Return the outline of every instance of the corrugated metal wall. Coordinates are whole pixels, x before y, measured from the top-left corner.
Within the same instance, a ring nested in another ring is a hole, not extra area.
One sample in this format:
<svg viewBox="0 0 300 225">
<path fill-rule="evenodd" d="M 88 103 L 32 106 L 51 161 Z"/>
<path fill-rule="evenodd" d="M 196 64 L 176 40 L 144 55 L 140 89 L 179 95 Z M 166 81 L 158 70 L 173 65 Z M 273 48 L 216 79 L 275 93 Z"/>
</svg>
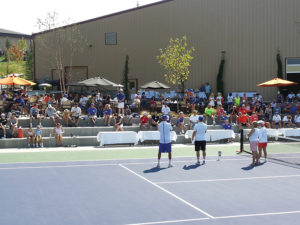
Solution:
<svg viewBox="0 0 300 225">
<path fill-rule="evenodd" d="M 192 63 L 191 76 L 187 83 L 187 87 L 198 88 L 205 82 L 210 82 L 215 90 L 215 83 L 222 49 L 226 51 L 225 79 L 225 92 L 236 91 L 259 91 L 269 100 L 275 96 L 276 88 L 257 88 L 256 84 L 272 78 L 276 75 L 276 51 L 280 49 L 283 63 L 285 57 L 295 57 L 300 56 L 300 1 L 296 0 L 176 0 L 166 3 L 78 25 L 86 40 L 82 46 L 84 50 L 74 58 L 73 66 L 89 66 L 89 76 L 103 75 L 107 78 L 119 83 L 122 78 L 122 73 L 126 54 L 130 55 L 130 77 L 139 79 L 139 85 L 155 79 L 162 80 L 163 71 L 157 62 L 156 57 L 159 53 L 158 49 L 166 47 L 170 37 L 180 37 L 186 35 L 190 44 L 196 48 L 195 57 Z M 37 48 L 36 61 L 37 79 L 50 72 L 51 66 L 51 51 L 44 52 L 36 40 Z M 105 46 L 105 32 L 118 32 L 118 44 L 114 46 Z M 55 32 L 43 34 L 37 36 L 50 38 Z M 68 66 L 67 53 L 65 66 Z"/>
</svg>

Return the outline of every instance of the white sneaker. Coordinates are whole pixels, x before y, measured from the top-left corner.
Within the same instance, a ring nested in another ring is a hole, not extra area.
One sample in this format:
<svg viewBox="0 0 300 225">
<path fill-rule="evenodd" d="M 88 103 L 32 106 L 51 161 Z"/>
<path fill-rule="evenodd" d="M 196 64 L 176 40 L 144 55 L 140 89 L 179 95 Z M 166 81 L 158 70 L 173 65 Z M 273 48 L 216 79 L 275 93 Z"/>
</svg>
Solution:
<svg viewBox="0 0 300 225">
<path fill-rule="evenodd" d="M 200 165 L 200 161 L 198 161 L 197 160 L 196 165 Z"/>
<path fill-rule="evenodd" d="M 205 160 L 203 160 L 203 166 L 205 164 Z"/>
<path fill-rule="evenodd" d="M 183 131 L 181 131 L 181 134 L 185 134 L 185 132 Z"/>
<path fill-rule="evenodd" d="M 160 168 L 160 164 L 158 162 L 157 167 L 158 168 Z"/>
<path fill-rule="evenodd" d="M 169 168 L 173 167 L 173 165 L 171 164 L 169 164 L 168 167 Z"/>
</svg>

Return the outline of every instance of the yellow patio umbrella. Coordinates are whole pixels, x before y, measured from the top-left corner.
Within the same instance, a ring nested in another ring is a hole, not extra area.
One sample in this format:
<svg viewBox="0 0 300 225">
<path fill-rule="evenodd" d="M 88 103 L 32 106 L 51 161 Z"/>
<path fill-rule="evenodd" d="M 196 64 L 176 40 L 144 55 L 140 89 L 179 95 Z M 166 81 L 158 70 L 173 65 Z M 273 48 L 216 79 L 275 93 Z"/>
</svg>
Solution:
<svg viewBox="0 0 300 225">
<path fill-rule="evenodd" d="M 35 83 L 27 80 L 16 76 L 12 76 L 8 77 L 5 78 L 1 79 L 0 80 L 0 85 L 15 85 L 28 86 L 32 86 L 37 84 Z"/>
<path fill-rule="evenodd" d="M 262 87 L 273 87 L 288 86 L 295 85 L 298 83 L 290 81 L 281 79 L 279 78 L 273 78 L 273 79 L 257 85 L 257 86 Z"/>
</svg>

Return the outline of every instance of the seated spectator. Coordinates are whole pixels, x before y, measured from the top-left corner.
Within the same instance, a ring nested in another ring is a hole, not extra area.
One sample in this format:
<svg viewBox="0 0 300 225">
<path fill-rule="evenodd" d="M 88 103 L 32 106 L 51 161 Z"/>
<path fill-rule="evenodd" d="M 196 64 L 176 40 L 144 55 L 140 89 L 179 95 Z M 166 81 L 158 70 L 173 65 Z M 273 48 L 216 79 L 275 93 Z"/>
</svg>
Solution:
<svg viewBox="0 0 300 225">
<path fill-rule="evenodd" d="M 104 126 L 110 126 L 110 124 L 112 116 L 112 110 L 110 106 L 110 104 L 106 104 L 104 110 Z"/>
<path fill-rule="evenodd" d="M 271 104 L 268 104 L 264 111 L 264 113 L 266 120 L 271 121 L 272 115 L 272 109 Z"/>
<path fill-rule="evenodd" d="M 217 117 L 220 118 L 224 113 L 224 108 L 223 110 L 222 105 L 217 105 Z"/>
<path fill-rule="evenodd" d="M 76 102 L 73 107 L 71 109 L 71 122 L 76 126 L 74 127 L 78 127 L 79 122 L 80 120 L 81 112 L 81 108 L 77 106 L 79 105 Z"/>
<path fill-rule="evenodd" d="M 287 107 L 289 111 L 289 112 L 292 116 L 293 117 L 296 115 L 298 108 L 295 102 L 294 101 L 291 105 L 287 106 Z"/>
<path fill-rule="evenodd" d="M 249 119 L 250 125 L 254 124 L 253 123 L 253 122 L 257 122 L 258 120 L 258 116 L 255 110 L 254 112 L 253 110 L 252 114 Z"/>
<path fill-rule="evenodd" d="M 296 126 L 300 128 L 300 111 L 298 111 L 294 118 L 294 123 L 295 121 Z"/>
<path fill-rule="evenodd" d="M 282 120 L 283 128 L 285 128 L 287 126 L 291 128 L 293 127 L 292 118 L 292 116 L 290 115 L 285 115 Z"/>
<path fill-rule="evenodd" d="M 243 97 L 241 99 L 241 103 L 246 105 L 248 103 L 246 93 L 243 93 Z"/>
<path fill-rule="evenodd" d="M 256 113 L 260 112 L 262 108 L 260 104 L 258 103 L 256 103 L 254 109 L 252 110 L 256 112 Z"/>
<path fill-rule="evenodd" d="M 192 115 L 190 116 L 189 121 L 190 119 L 190 124 L 189 129 L 192 130 L 194 129 L 194 127 L 198 122 L 199 115 L 198 115 L 196 110 L 194 110 Z"/>
<path fill-rule="evenodd" d="M 124 125 L 132 125 L 133 123 L 133 118 L 131 110 L 129 106 L 130 105 L 127 105 L 124 111 L 124 115 L 123 119 Z"/>
<path fill-rule="evenodd" d="M 140 119 L 140 132 L 144 126 L 145 127 L 149 130 L 150 128 L 149 119 L 147 115 L 147 113 L 144 113 L 142 117 Z"/>
<path fill-rule="evenodd" d="M 56 147 L 62 146 L 63 144 L 62 145 L 63 137 L 64 129 L 62 127 L 60 123 L 57 123 L 55 128 L 53 129 L 53 133 L 55 137 L 56 143 Z"/>
<path fill-rule="evenodd" d="M 2 128 L 3 134 L 3 138 L 6 138 L 6 130 L 8 123 L 6 122 L 8 122 L 4 113 L 1 114 L 0 125 L 1 130 Z"/>
<path fill-rule="evenodd" d="M 281 114 L 281 105 L 282 104 L 278 103 L 277 102 L 276 107 L 273 108 L 273 113 L 275 114 L 278 113 L 276 114 Z"/>
<path fill-rule="evenodd" d="M 70 111 L 67 109 L 65 109 L 63 113 L 63 119 L 65 123 L 66 127 L 70 126 L 69 125 L 70 117 Z"/>
<path fill-rule="evenodd" d="M 218 92 L 216 99 L 216 103 L 217 105 L 222 106 L 224 101 L 224 99 L 221 92 Z"/>
<path fill-rule="evenodd" d="M 9 121 L 10 121 L 10 125 L 12 136 L 12 137 L 16 137 L 17 133 L 18 125 L 18 119 L 16 118 L 16 114 L 14 113 L 12 113 L 11 117 Z"/>
<path fill-rule="evenodd" d="M 214 93 L 211 93 L 208 100 L 210 102 L 208 104 L 212 107 L 216 106 L 215 105 L 215 102 Z"/>
<path fill-rule="evenodd" d="M 40 114 L 39 115 L 40 110 L 38 108 L 36 102 L 30 110 L 30 127 L 32 127 L 32 123 L 33 119 L 39 120 L 38 121 L 40 126 L 41 126 L 41 122 L 42 118 Z"/>
<path fill-rule="evenodd" d="M 15 101 L 16 105 L 18 109 L 23 115 L 26 114 L 25 102 L 21 95 L 17 95 Z"/>
<path fill-rule="evenodd" d="M 60 102 L 62 103 L 60 104 L 63 104 L 68 101 L 68 95 L 66 94 L 64 94 L 63 97 L 62 97 Z"/>
<path fill-rule="evenodd" d="M 184 134 L 184 129 L 183 131 L 184 125 L 184 116 L 183 112 L 180 112 L 177 118 L 177 123 L 176 124 L 179 128 L 181 134 Z"/>
<path fill-rule="evenodd" d="M 260 112 L 257 113 L 258 119 L 258 121 L 261 120 L 265 121 L 267 119 L 263 110 L 262 108 L 260 111 Z"/>
<path fill-rule="evenodd" d="M 150 107 L 151 111 L 155 111 L 156 109 L 156 104 L 155 97 L 153 96 L 150 101 Z"/>
<path fill-rule="evenodd" d="M 60 117 L 57 113 L 55 108 L 50 104 L 49 104 L 46 109 L 45 112 L 45 117 L 49 117 L 52 121 L 55 125 L 56 123 L 56 119 L 59 123 L 61 122 L 61 118 Z"/>
<path fill-rule="evenodd" d="M 232 124 L 228 122 L 230 121 L 228 120 L 229 119 L 225 120 L 224 124 L 222 126 L 223 129 L 228 130 L 232 130 Z"/>
<path fill-rule="evenodd" d="M 272 128 L 274 128 L 276 124 L 277 125 L 278 125 L 280 129 L 281 127 L 281 117 L 279 113 L 277 112 L 276 111 L 272 119 Z"/>
<path fill-rule="evenodd" d="M 114 131 L 121 131 L 125 130 L 123 128 L 123 118 L 121 114 L 117 114 L 117 112 L 114 116 L 115 120 L 115 124 L 114 126 L 116 130 Z"/>
<path fill-rule="evenodd" d="M 157 113 L 157 112 L 156 110 L 152 116 L 151 124 L 153 128 L 154 126 L 156 129 L 157 130 L 158 130 L 158 126 L 160 119 Z"/>
<path fill-rule="evenodd" d="M 163 115 L 165 115 L 169 116 L 170 119 L 171 117 L 171 112 L 170 108 L 165 101 L 162 106 L 162 107 L 161 111 Z"/>
<path fill-rule="evenodd" d="M 43 142 L 42 133 L 41 126 L 39 125 L 37 125 L 37 127 L 35 131 L 35 147 L 39 147 L 43 148 Z"/>
<path fill-rule="evenodd" d="M 243 128 L 248 128 L 249 126 L 249 118 L 247 114 L 242 114 L 242 112 L 239 112 L 238 115 L 237 119 L 239 130 L 241 130 Z"/>
<path fill-rule="evenodd" d="M 88 101 L 89 100 L 87 96 L 85 96 L 82 94 L 80 99 L 79 102 L 79 106 L 81 109 L 85 109 L 86 106 Z"/>
<path fill-rule="evenodd" d="M 231 123 L 237 123 L 238 110 L 236 106 L 235 105 L 229 110 L 228 114 L 229 112 L 230 118 Z"/>
<path fill-rule="evenodd" d="M 7 95 L 5 90 L 3 90 L 1 94 L 1 96 L 4 100 L 5 101 L 8 96 L 9 95 Z"/>
<path fill-rule="evenodd" d="M 292 103 L 295 97 L 295 94 L 292 92 L 290 92 L 287 97 L 287 99 L 288 103 Z"/>
<path fill-rule="evenodd" d="M 27 139 L 28 148 L 29 147 L 34 147 L 35 143 L 35 133 L 32 128 L 33 127 L 29 127 L 29 128 L 26 133 Z"/>
<path fill-rule="evenodd" d="M 225 120 L 229 120 L 229 118 L 226 111 L 225 112 L 224 110 L 223 115 L 220 116 L 220 120 L 221 124 L 223 124 L 227 121 Z"/>
<path fill-rule="evenodd" d="M 94 127 L 96 123 L 97 117 L 97 109 L 95 108 L 95 104 L 93 103 L 91 103 L 90 107 L 88 109 L 88 116 L 92 123 L 93 128 Z"/>
<path fill-rule="evenodd" d="M 213 119 L 214 119 L 214 114 L 213 116 L 214 109 L 213 109 L 211 104 L 208 104 L 206 108 L 205 107 L 205 112 L 204 113 L 205 117 L 209 117 Z"/>
<path fill-rule="evenodd" d="M 239 108 L 238 112 L 241 112 L 243 114 L 247 114 L 247 110 L 245 106 L 245 104 L 241 104 L 243 105 Z"/>
</svg>

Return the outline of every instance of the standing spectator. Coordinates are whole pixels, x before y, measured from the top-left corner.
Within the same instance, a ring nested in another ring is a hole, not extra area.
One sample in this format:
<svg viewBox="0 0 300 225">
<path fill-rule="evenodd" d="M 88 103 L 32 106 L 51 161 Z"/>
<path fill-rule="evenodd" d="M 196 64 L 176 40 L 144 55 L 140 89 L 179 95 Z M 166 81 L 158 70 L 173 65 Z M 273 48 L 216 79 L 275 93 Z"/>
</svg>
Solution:
<svg viewBox="0 0 300 225">
<path fill-rule="evenodd" d="M 80 120 L 81 112 L 81 108 L 77 106 L 79 105 L 76 102 L 75 104 L 71 109 L 71 122 L 76 126 L 74 127 L 78 127 L 79 122 Z"/>
<path fill-rule="evenodd" d="M 133 118 L 131 110 L 129 106 L 130 105 L 127 105 L 124 111 L 124 115 L 123 119 L 124 125 L 132 125 L 133 123 Z"/>
<path fill-rule="evenodd" d="M 236 106 L 235 105 L 231 108 L 233 109 L 230 109 L 228 113 L 229 113 L 230 117 L 231 124 L 232 123 L 237 123 L 238 110 Z"/>
<path fill-rule="evenodd" d="M 45 112 L 45 117 L 49 117 L 52 121 L 55 125 L 56 123 L 56 119 L 60 124 L 61 120 L 61 119 L 57 113 L 55 108 L 50 104 L 49 104 L 46 109 Z"/>
<path fill-rule="evenodd" d="M 227 108 L 228 106 L 227 111 L 229 111 L 231 109 L 234 103 L 234 96 L 233 98 L 232 93 L 229 93 L 228 97 L 227 98 Z"/>
<path fill-rule="evenodd" d="M 218 105 L 222 106 L 223 104 L 224 99 L 221 92 L 218 92 L 216 99 L 216 101 L 217 105 Z"/>
<path fill-rule="evenodd" d="M 190 121 L 190 125 L 189 129 L 192 130 L 193 130 L 194 127 L 198 122 L 199 115 L 198 115 L 196 110 L 194 110 L 192 115 L 191 115 L 189 119 Z"/>
<path fill-rule="evenodd" d="M 110 106 L 110 104 L 106 104 L 104 110 L 104 126 L 110 126 L 110 124 L 112 116 L 112 110 Z"/>
<path fill-rule="evenodd" d="M 281 127 L 281 117 L 279 113 L 277 112 L 276 111 L 272 119 L 272 128 L 275 128 L 275 125 L 278 125 L 280 129 Z"/>
<path fill-rule="evenodd" d="M 35 132 L 35 147 L 39 147 L 43 148 L 43 142 L 42 133 L 41 126 L 39 125 L 37 125 Z"/>
<path fill-rule="evenodd" d="M 283 128 L 287 127 L 285 126 L 288 125 L 288 127 L 292 128 L 293 126 L 292 120 L 292 116 L 290 115 L 285 115 L 282 120 L 283 126 Z"/>
<path fill-rule="evenodd" d="M 211 91 L 211 87 L 209 83 L 207 82 L 204 88 L 205 88 L 205 93 L 207 97 L 210 95 Z"/>
<path fill-rule="evenodd" d="M 57 122 L 55 129 L 54 127 L 53 132 L 55 137 L 56 143 L 56 147 L 62 146 L 63 136 L 64 130 L 59 122 L 58 124 Z"/>
<path fill-rule="evenodd" d="M 40 110 L 38 108 L 36 102 L 30 110 L 30 127 L 32 127 L 32 124 L 33 118 L 38 120 L 39 122 L 40 127 L 41 125 L 41 121 L 42 119 L 39 113 Z"/>
<path fill-rule="evenodd" d="M 158 130 L 158 126 L 160 119 L 157 113 L 157 112 L 156 110 L 152 116 L 151 124 L 153 128 L 154 126 L 156 129 L 157 130 Z"/>
<path fill-rule="evenodd" d="M 146 97 L 145 92 L 143 92 L 141 98 L 141 108 L 142 110 L 146 109 L 147 98 Z"/>
<path fill-rule="evenodd" d="M 118 114 L 124 114 L 124 108 L 125 96 L 123 92 L 123 88 L 122 90 L 121 88 L 117 96 L 118 102 Z"/>
<path fill-rule="evenodd" d="M 241 98 L 240 98 L 238 93 L 236 93 L 236 95 L 234 99 L 234 105 L 237 107 L 239 107 L 241 103 Z"/>
<path fill-rule="evenodd" d="M 89 101 L 88 97 L 82 94 L 80 99 L 79 102 L 79 106 L 81 109 L 85 109 L 88 101 Z"/>
<path fill-rule="evenodd" d="M 179 128 L 181 134 L 184 134 L 184 129 L 183 131 L 184 123 L 184 117 L 183 112 L 180 112 L 177 118 L 177 124 L 176 124 Z"/>
<path fill-rule="evenodd" d="M 242 104 L 247 104 L 247 94 L 245 93 L 243 93 L 243 96 L 241 100 L 242 100 Z"/>
<path fill-rule="evenodd" d="M 33 147 L 35 143 L 35 133 L 32 128 L 33 127 L 29 127 L 29 128 L 26 133 L 28 134 L 26 134 L 27 138 L 27 141 L 28 147 Z"/>
<path fill-rule="evenodd" d="M 140 132 L 144 126 L 145 127 L 149 130 L 150 128 L 149 119 L 147 113 L 144 113 L 142 117 L 140 119 Z"/>
<path fill-rule="evenodd" d="M 151 111 L 155 111 L 156 109 L 156 103 L 155 98 L 153 95 L 150 101 L 150 107 Z"/>
<path fill-rule="evenodd" d="M 88 109 L 88 116 L 92 123 L 93 128 L 94 127 L 96 123 L 97 117 L 97 109 L 95 108 L 95 104 L 93 103 L 91 103 L 90 107 Z"/>
<path fill-rule="evenodd" d="M 11 117 L 9 121 L 10 121 L 10 126 L 12 135 L 14 138 L 17 134 L 18 124 L 18 119 L 16 118 L 16 114 L 14 113 L 12 113 Z"/>
<path fill-rule="evenodd" d="M 121 131 L 125 130 L 123 128 L 123 118 L 121 114 L 116 114 L 114 115 L 115 121 L 116 121 L 114 126 L 116 130 L 114 131 Z"/>
<path fill-rule="evenodd" d="M 3 134 L 3 138 L 6 138 L 6 132 L 7 122 L 8 122 L 4 113 L 1 114 L 0 125 L 1 130 L 2 128 Z"/>
<path fill-rule="evenodd" d="M 134 97 L 134 103 L 137 110 L 139 112 L 141 102 L 141 98 L 140 93 L 138 90 Z"/>
</svg>

